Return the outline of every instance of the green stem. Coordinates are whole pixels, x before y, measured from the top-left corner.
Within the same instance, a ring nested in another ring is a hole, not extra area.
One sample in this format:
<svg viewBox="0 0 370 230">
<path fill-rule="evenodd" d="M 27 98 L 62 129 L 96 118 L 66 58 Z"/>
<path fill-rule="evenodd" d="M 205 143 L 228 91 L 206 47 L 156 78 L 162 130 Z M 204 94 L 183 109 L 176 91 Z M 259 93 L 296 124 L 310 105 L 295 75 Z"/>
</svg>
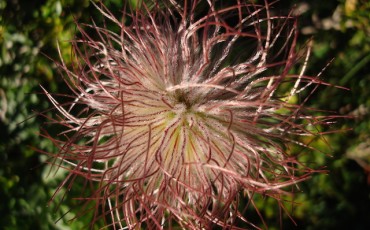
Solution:
<svg viewBox="0 0 370 230">
<path fill-rule="evenodd" d="M 370 61 L 370 54 L 366 56 L 359 62 L 344 76 L 340 82 L 340 85 L 344 85 L 358 72 Z"/>
</svg>

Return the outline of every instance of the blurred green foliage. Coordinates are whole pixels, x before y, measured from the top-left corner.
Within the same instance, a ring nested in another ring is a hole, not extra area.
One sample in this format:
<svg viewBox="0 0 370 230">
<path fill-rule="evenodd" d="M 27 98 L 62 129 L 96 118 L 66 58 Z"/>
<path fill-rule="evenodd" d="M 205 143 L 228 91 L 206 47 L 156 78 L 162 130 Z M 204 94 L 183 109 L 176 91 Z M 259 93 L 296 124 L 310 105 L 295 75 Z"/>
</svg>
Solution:
<svg viewBox="0 0 370 230">
<path fill-rule="evenodd" d="M 1 202 L 0 209 L 0 229 L 69 229 L 69 226 L 80 226 L 73 229 L 81 229 L 81 223 L 76 222 L 72 225 L 64 221 L 55 222 L 70 208 L 62 206 L 55 212 L 56 204 L 47 205 L 49 200 L 60 181 L 50 180 L 45 180 L 43 176 L 48 168 L 43 164 L 42 156 L 34 151 L 34 147 L 49 151 L 55 151 L 47 140 L 39 136 L 39 130 L 43 123 L 42 117 L 35 116 L 38 111 L 43 111 L 50 107 L 48 102 L 37 94 L 40 90 L 39 84 L 55 89 L 60 81 L 57 76 L 55 66 L 49 58 L 58 58 L 57 40 L 61 41 L 61 52 L 67 56 L 71 46 L 65 41 L 72 38 L 75 31 L 74 17 L 81 17 L 81 10 L 89 5 L 88 1 L 79 1 L 78 5 L 72 1 L 0 1 L 0 131 L 0 198 Z"/>
<path fill-rule="evenodd" d="M 51 144 L 39 135 L 41 127 L 46 125 L 43 117 L 36 116 L 38 111 L 45 111 L 51 107 L 45 96 L 39 94 L 41 85 L 54 92 L 65 90 L 59 84 L 62 80 L 53 61 L 59 59 L 58 44 L 62 57 L 68 62 L 71 48 L 68 42 L 76 32 L 75 20 L 87 22 L 100 19 L 99 14 L 88 0 L 75 1 L 71 0 L 13 0 L 0 2 L 0 201 L 0 228 L 9 230 L 16 229 L 84 229 L 88 225 L 90 216 L 72 222 L 74 201 L 63 202 L 58 206 L 61 197 L 57 197 L 56 202 L 48 203 L 58 185 L 61 181 L 65 172 L 61 171 L 56 174 L 44 163 L 46 156 L 36 152 L 34 147 L 49 152 L 56 151 Z M 326 140 L 330 144 L 331 150 L 322 142 L 314 143 L 319 147 L 324 147 L 331 157 L 319 152 L 306 155 L 304 161 L 316 162 L 317 166 L 326 166 L 329 173 L 316 175 L 310 180 L 299 185 L 302 192 L 295 194 L 293 200 L 298 203 L 292 210 L 288 203 L 287 208 L 297 223 L 298 228 L 283 214 L 282 229 L 370 229 L 370 121 L 369 117 L 370 97 L 370 3 L 365 0 L 324 1 L 320 0 L 300 1 L 289 0 L 277 3 L 273 10 L 286 12 L 293 6 L 301 15 L 299 21 L 301 45 L 308 39 L 312 37 L 314 41 L 312 58 L 307 73 L 315 75 L 332 62 L 322 75 L 324 79 L 332 84 L 350 88 L 350 92 L 332 87 L 321 88 L 311 101 L 313 107 L 337 111 L 342 115 L 354 116 L 354 119 L 343 120 L 332 126 L 345 130 L 349 128 L 353 130 L 328 136 Z M 273 229 L 279 229 L 279 210 L 272 200 L 260 199 L 257 204 L 266 217 L 266 224 Z M 104 1 L 108 7 L 119 12 L 123 1 L 119 0 Z M 135 6 L 137 1 L 130 1 Z"/>
</svg>

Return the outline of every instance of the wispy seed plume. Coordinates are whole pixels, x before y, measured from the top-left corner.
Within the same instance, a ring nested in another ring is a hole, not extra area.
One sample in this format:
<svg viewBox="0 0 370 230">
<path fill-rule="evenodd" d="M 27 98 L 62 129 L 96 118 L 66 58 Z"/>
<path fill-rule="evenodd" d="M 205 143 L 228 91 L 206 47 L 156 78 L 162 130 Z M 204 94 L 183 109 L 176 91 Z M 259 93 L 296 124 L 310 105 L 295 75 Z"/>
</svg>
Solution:
<svg viewBox="0 0 370 230">
<path fill-rule="evenodd" d="M 64 73 L 65 81 L 71 91 L 69 102 L 60 104 L 46 89 L 45 93 L 59 112 L 59 119 L 50 119 L 66 129 L 58 138 L 45 134 L 59 148 L 59 152 L 51 155 L 50 163 L 68 170 L 68 174 L 61 187 L 73 188 L 77 178 L 84 178 L 86 191 L 78 198 L 84 200 L 83 213 L 89 210 L 89 204 L 94 204 L 94 217 L 91 225 L 100 218 L 105 218 L 106 227 L 114 229 L 165 229 L 181 226 L 186 229 L 210 229 L 216 226 L 236 229 L 241 222 L 249 228 L 259 228 L 248 219 L 248 207 L 241 207 L 242 200 L 247 200 L 247 206 L 254 206 L 253 195 L 262 194 L 278 199 L 288 192 L 288 188 L 309 177 L 315 171 L 297 160 L 289 147 L 311 148 L 308 144 L 298 140 L 300 136 L 322 136 L 316 127 L 330 122 L 331 117 L 314 116 L 312 111 L 304 106 L 306 102 L 319 85 L 326 85 L 318 78 L 304 75 L 310 53 L 310 43 L 301 49 L 297 49 L 297 31 L 296 18 L 291 15 L 281 16 L 272 14 L 272 5 L 266 1 L 262 6 L 241 0 L 224 3 L 214 1 L 170 1 L 143 3 L 136 9 L 124 8 L 122 18 L 118 18 L 102 4 L 97 5 L 97 9 L 116 30 L 112 26 L 84 25 L 78 24 L 79 34 L 73 42 L 72 67 L 67 67 L 63 60 L 58 64 Z"/>
</svg>

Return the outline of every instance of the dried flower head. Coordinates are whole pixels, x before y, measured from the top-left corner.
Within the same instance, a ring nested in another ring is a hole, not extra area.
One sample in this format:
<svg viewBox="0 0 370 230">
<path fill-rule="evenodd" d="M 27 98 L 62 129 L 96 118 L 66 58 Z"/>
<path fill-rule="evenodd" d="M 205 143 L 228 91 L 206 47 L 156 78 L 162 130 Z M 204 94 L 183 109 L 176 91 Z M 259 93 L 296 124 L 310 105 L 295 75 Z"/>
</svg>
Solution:
<svg viewBox="0 0 370 230">
<path fill-rule="evenodd" d="M 80 36 L 73 41 L 75 58 L 72 69 L 62 61 L 59 65 L 64 71 L 65 81 L 73 93 L 72 100 L 67 103 L 59 103 L 46 91 L 44 91 L 62 116 L 56 122 L 67 128 L 62 134 L 66 139 L 48 136 L 60 150 L 54 157 L 61 160 L 61 165 L 55 161 L 49 161 L 70 171 L 61 186 L 72 188 L 76 177 L 84 178 L 91 189 L 89 194 L 82 195 L 86 203 L 95 203 L 96 207 L 93 223 L 100 217 L 106 218 L 106 225 L 116 229 L 138 229 L 142 227 L 150 229 L 170 228 L 179 225 L 187 229 L 209 229 L 215 226 L 231 228 L 241 221 L 258 228 L 249 221 L 240 204 L 243 199 L 249 200 L 247 206 L 253 206 L 253 194 L 263 194 L 279 199 L 280 195 L 287 192 L 284 188 L 306 179 L 314 171 L 297 161 L 297 157 L 290 153 L 288 146 L 292 144 L 304 147 L 310 147 L 293 137 L 305 135 L 321 135 L 314 127 L 330 120 L 310 115 L 303 106 L 309 96 L 322 83 L 318 78 L 304 75 L 310 48 L 298 51 L 296 45 L 296 19 L 292 16 L 272 16 L 269 3 L 258 5 L 240 0 L 216 5 L 215 1 L 185 1 L 181 3 L 173 0 L 143 4 L 136 9 L 125 8 L 122 19 L 118 19 L 102 4 L 97 7 L 101 14 L 117 27 L 118 31 L 95 25 L 78 25 Z M 291 103 L 300 96 L 301 103 Z"/>
</svg>

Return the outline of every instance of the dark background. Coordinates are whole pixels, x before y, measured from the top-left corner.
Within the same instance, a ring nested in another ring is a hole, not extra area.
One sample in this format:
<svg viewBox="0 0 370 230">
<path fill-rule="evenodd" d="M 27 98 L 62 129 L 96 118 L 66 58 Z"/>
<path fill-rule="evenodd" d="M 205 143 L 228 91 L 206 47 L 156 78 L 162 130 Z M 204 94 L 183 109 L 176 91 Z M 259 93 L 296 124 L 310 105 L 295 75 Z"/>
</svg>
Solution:
<svg viewBox="0 0 370 230">
<path fill-rule="evenodd" d="M 75 203 L 71 199 L 58 206 L 58 202 L 49 203 L 50 198 L 63 177 L 63 172 L 53 173 L 44 162 L 46 156 L 35 150 L 35 148 L 50 152 L 56 151 L 49 141 L 39 135 L 40 129 L 49 127 L 42 116 L 37 116 L 38 112 L 47 110 L 51 106 L 45 95 L 42 95 L 40 85 L 52 92 L 64 92 L 62 80 L 52 59 L 59 60 L 57 42 L 58 40 L 63 58 L 68 62 L 71 48 L 67 40 L 72 39 L 76 31 L 74 20 L 89 23 L 93 17 L 98 22 L 101 16 L 88 0 L 8 0 L 0 2 L 0 203 L 0 229 L 83 229 L 89 221 L 90 216 L 69 222 L 75 215 L 73 210 L 65 215 Z M 284 0 L 277 3 L 273 9 L 275 13 L 287 13 L 292 6 L 302 14 L 299 20 L 301 46 L 308 39 L 314 38 L 313 50 L 307 74 L 318 74 L 330 62 L 330 66 L 323 72 L 323 79 L 332 84 L 347 87 L 350 91 L 342 90 L 331 87 L 323 87 L 311 101 L 311 106 L 336 111 L 341 115 L 355 116 L 353 119 L 341 119 L 333 128 L 346 130 L 351 127 L 351 131 L 341 132 L 328 136 L 327 140 L 330 145 L 320 142 L 314 143 L 315 147 L 330 153 L 330 156 L 317 152 L 312 152 L 306 160 L 317 162 L 319 166 L 326 166 L 330 173 L 314 175 L 312 179 L 300 184 L 301 191 L 294 196 L 294 201 L 298 203 L 290 212 L 297 224 L 297 228 L 284 214 L 282 224 L 279 220 L 279 208 L 267 198 L 256 201 L 269 227 L 275 229 L 370 229 L 370 121 L 369 116 L 370 98 L 370 3 L 366 0 L 318 0 L 302 1 Z M 123 1 L 117 0 L 104 1 L 108 8 L 120 11 Z"/>
</svg>

